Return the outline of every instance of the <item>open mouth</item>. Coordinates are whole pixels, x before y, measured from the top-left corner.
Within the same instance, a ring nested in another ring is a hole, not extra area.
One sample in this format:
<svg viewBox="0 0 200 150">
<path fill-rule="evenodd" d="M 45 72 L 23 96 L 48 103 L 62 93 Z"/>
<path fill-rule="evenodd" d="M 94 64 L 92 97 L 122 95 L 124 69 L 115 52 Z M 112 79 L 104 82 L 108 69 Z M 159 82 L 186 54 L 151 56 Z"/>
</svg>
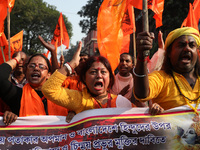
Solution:
<svg viewBox="0 0 200 150">
<path fill-rule="evenodd" d="M 31 76 L 33 79 L 37 79 L 41 77 L 42 76 L 38 73 L 35 73 L 31 74 Z"/>
<path fill-rule="evenodd" d="M 180 59 L 183 63 L 187 63 L 191 61 L 191 55 L 189 54 L 184 54 L 186 55 L 182 55 Z"/>
<path fill-rule="evenodd" d="M 103 82 L 99 81 L 97 81 L 96 83 L 95 81 L 94 88 L 96 90 L 101 90 L 103 86 Z"/>
</svg>

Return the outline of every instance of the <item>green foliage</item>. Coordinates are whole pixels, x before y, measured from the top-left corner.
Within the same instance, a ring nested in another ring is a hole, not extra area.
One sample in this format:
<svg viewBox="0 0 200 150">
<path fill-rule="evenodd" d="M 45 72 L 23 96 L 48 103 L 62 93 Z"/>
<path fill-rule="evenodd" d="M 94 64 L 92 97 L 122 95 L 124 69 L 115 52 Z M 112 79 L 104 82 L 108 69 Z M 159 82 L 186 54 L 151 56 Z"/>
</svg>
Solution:
<svg viewBox="0 0 200 150">
<path fill-rule="evenodd" d="M 104 1 L 102 0 L 89 0 L 86 5 L 82 7 L 82 9 L 77 13 L 81 16 L 79 17 L 83 17 L 86 19 L 81 20 L 79 23 L 79 24 L 82 28 L 82 33 L 89 33 L 89 31 L 94 30 L 96 30 L 96 25 L 98 13 L 99 7 L 100 9 L 101 3 Z"/>
<path fill-rule="evenodd" d="M 29 54 L 33 54 L 35 53 L 42 52 L 44 48 L 38 39 L 38 35 L 40 35 L 47 41 L 51 41 L 57 22 L 58 24 L 58 19 L 60 15 L 60 12 L 56 10 L 56 7 L 48 4 L 42 0 L 16 0 L 15 3 L 14 7 L 10 15 L 11 17 L 10 29 L 11 31 L 11 37 L 16 34 L 22 30 L 24 31 L 23 44 L 23 51 Z M 63 15 L 63 16 L 65 23 L 69 36 L 70 38 L 72 35 L 72 24 L 70 23 L 65 15 Z M 5 23 L 5 33 L 7 36 L 7 26 Z"/>
</svg>

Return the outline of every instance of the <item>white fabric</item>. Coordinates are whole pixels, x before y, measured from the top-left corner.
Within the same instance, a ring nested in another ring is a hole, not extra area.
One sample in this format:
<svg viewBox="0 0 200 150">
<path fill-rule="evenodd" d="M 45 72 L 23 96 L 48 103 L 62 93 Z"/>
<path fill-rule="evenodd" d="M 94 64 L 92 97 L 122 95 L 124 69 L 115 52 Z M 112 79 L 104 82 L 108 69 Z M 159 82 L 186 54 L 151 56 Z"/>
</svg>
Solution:
<svg viewBox="0 0 200 150">
<path fill-rule="evenodd" d="M 119 108 L 132 108 L 132 103 L 125 97 L 121 95 L 118 95 L 116 101 L 116 107 Z"/>
</svg>

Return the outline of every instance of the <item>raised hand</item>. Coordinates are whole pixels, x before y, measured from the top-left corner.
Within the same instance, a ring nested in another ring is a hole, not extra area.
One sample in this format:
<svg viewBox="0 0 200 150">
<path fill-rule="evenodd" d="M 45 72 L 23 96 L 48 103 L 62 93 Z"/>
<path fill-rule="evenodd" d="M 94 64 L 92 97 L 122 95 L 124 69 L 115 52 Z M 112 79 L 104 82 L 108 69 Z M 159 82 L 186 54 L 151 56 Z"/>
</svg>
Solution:
<svg viewBox="0 0 200 150">
<path fill-rule="evenodd" d="M 51 52 L 56 52 L 56 48 L 53 44 L 52 45 L 50 41 L 46 42 L 40 35 L 38 37 L 44 47 L 46 48 Z"/>
<path fill-rule="evenodd" d="M 75 68 L 79 65 L 80 55 L 80 54 L 82 47 L 82 42 L 80 41 L 78 45 L 77 51 L 75 53 L 71 61 L 69 62 L 72 67 Z"/>
</svg>

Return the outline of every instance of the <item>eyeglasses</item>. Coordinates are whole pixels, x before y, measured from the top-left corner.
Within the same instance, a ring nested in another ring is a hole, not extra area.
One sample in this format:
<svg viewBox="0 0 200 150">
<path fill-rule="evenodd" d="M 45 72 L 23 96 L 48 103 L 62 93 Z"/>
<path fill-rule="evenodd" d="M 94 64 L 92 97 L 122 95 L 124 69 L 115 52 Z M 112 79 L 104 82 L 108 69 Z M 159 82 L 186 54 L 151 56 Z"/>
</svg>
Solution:
<svg viewBox="0 0 200 150">
<path fill-rule="evenodd" d="M 39 68 L 39 69 L 43 70 L 47 70 L 48 68 L 48 67 L 42 64 L 37 64 L 31 63 L 33 64 L 29 64 L 28 67 L 30 69 L 35 69 L 37 65 Z"/>
</svg>

